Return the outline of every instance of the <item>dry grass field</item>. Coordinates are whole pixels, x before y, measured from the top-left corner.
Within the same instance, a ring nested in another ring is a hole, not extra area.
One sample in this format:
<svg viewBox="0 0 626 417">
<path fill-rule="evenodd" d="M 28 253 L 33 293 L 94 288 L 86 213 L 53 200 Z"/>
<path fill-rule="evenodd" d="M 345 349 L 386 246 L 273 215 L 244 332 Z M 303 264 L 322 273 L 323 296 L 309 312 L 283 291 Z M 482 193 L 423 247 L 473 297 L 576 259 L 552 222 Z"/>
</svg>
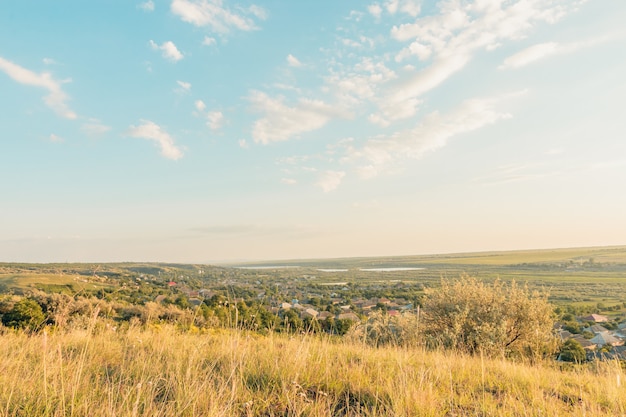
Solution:
<svg viewBox="0 0 626 417">
<path fill-rule="evenodd" d="M 619 364 L 607 363 L 562 369 L 553 361 L 532 364 L 490 359 L 447 352 L 429 352 L 419 348 L 371 348 L 362 344 L 304 335 L 291 336 L 276 334 L 265 336 L 234 330 L 217 330 L 200 333 L 171 326 L 115 329 L 101 321 L 92 321 L 77 329 L 28 335 L 3 329 L 0 340 L 0 416 L 361 416 L 620 416 L 626 414 L 626 380 Z"/>
</svg>

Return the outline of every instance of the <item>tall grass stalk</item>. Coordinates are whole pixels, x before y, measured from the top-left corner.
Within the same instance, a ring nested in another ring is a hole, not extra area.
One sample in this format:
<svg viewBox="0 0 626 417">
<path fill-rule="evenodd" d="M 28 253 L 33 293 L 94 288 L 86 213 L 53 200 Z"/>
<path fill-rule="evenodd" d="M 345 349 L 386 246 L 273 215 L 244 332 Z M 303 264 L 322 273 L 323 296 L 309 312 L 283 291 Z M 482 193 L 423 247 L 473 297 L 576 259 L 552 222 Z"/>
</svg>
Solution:
<svg viewBox="0 0 626 417">
<path fill-rule="evenodd" d="M 349 342 L 329 336 L 273 334 L 264 336 L 242 330 L 211 330 L 198 333 L 176 326 L 134 326 L 115 331 L 94 318 L 80 328 L 29 335 L 5 330 L 0 340 L 0 416 L 309 416 L 621 416 L 626 412 L 626 391 L 623 386 L 623 371 L 618 363 L 609 362 L 587 366 L 573 366 L 562 369 L 554 362 L 520 363 L 484 356 L 472 356 L 458 352 L 431 352 L 422 347 L 413 348 L 393 346 L 375 348 L 359 342 Z"/>
</svg>

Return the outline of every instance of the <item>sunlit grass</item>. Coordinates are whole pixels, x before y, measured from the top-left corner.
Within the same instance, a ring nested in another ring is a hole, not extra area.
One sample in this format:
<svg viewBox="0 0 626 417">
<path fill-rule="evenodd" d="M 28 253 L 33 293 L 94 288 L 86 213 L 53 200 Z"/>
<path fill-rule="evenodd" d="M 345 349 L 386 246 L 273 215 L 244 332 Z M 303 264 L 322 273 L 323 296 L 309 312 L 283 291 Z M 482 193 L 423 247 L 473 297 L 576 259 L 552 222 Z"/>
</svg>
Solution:
<svg viewBox="0 0 626 417">
<path fill-rule="evenodd" d="M 421 349 L 374 348 L 323 337 L 278 335 L 261 336 L 241 331 L 209 331 L 203 334 L 183 332 L 172 326 L 115 330 L 100 323 L 92 322 L 89 329 L 28 336 L 22 333 L 7 332 L 0 337 L 0 416 L 140 416 L 332 416 L 336 415 L 419 416 L 623 416 L 626 408 L 626 391 L 623 386 L 624 374 L 618 365 L 610 363 L 588 368 L 557 369 L 555 363 L 525 364 L 440 352 L 428 352 Z"/>
</svg>

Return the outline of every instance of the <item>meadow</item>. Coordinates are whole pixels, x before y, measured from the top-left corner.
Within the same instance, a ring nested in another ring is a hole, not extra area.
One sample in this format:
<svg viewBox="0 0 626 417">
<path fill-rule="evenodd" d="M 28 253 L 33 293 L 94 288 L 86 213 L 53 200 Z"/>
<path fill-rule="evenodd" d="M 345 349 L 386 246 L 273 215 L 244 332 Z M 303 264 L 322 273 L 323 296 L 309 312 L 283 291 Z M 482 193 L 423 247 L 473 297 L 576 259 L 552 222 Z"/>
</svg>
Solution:
<svg viewBox="0 0 626 417">
<path fill-rule="evenodd" d="M 174 326 L 132 326 L 115 329 L 97 320 L 90 320 L 83 328 L 33 335 L 5 331 L 0 338 L 0 416 L 373 416 L 620 416 L 626 414 L 626 391 L 623 386 L 624 372 L 618 363 L 597 363 L 587 366 L 561 368 L 557 362 L 522 363 L 501 359 L 489 359 L 452 352 L 433 352 L 418 348 L 370 347 L 360 343 L 307 335 L 260 335 L 240 330 L 214 330 L 200 333 L 184 331 Z"/>
</svg>

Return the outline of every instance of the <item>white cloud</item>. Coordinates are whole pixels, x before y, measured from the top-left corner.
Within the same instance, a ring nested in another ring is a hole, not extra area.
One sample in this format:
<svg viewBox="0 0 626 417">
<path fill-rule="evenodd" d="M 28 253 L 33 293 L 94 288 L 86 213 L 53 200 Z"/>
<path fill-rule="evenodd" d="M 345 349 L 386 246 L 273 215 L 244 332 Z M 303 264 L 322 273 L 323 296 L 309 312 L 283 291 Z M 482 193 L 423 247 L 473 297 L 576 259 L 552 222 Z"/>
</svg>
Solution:
<svg viewBox="0 0 626 417">
<path fill-rule="evenodd" d="M 287 57 L 287 61 L 289 66 L 294 67 L 300 67 L 303 65 L 297 58 L 290 54 Z"/>
<path fill-rule="evenodd" d="M 111 127 L 103 124 L 99 120 L 92 119 L 88 123 L 84 123 L 81 127 L 81 131 L 86 134 L 92 136 L 99 136 L 104 134 L 111 130 Z"/>
<path fill-rule="evenodd" d="M 400 83 L 386 96 L 379 101 L 379 106 L 382 113 L 374 116 L 376 119 L 381 121 L 379 125 L 388 125 L 390 121 L 404 119 L 415 115 L 422 101 L 419 97 L 441 84 L 453 74 L 461 70 L 469 60 L 468 56 L 459 54 L 445 57 L 438 59 L 430 66 L 424 70 L 419 72 Z"/>
<path fill-rule="evenodd" d="M 521 94 L 517 93 L 509 96 L 492 98 L 467 100 L 456 109 L 448 114 L 443 115 L 437 112 L 431 113 L 418 125 L 412 129 L 397 132 L 391 135 L 372 138 L 359 148 L 352 145 L 346 146 L 346 156 L 343 162 L 355 162 L 359 165 L 358 170 L 359 175 L 364 178 L 373 177 L 386 170 L 395 166 L 398 160 L 407 159 L 421 159 L 425 153 L 441 148 L 446 145 L 449 139 L 455 136 L 472 131 L 510 117 L 509 114 L 496 110 L 503 100 Z"/>
<path fill-rule="evenodd" d="M 161 155 L 168 159 L 177 160 L 183 157 L 183 151 L 175 143 L 174 139 L 163 129 L 158 125 L 151 121 L 147 120 L 141 120 L 141 124 L 138 126 L 130 126 L 126 134 L 131 137 L 144 139 L 153 141 L 160 147 Z"/>
<path fill-rule="evenodd" d="M 224 122 L 224 116 L 222 112 L 220 111 L 209 111 L 207 114 L 207 126 L 213 130 L 219 130 L 222 126 Z"/>
<path fill-rule="evenodd" d="M 372 4 L 367 7 L 368 12 L 374 17 L 378 19 L 381 17 L 383 11 L 380 5 L 378 4 Z"/>
<path fill-rule="evenodd" d="M 217 42 L 215 38 L 207 36 L 205 36 L 203 40 L 202 45 L 207 46 L 212 46 L 216 44 Z"/>
<path fill-rule="evenodd" d="M 333 171 L 329 170 L 321 174 L 316 184 L 319 187 L 325 192 L 329 192 L 336 189 L 339 186 L 346 174 L 342 171 Z"/>
<path fill-rule="evenodd" d="M 68 107 L 67 103 L 69 96 L 62 90 L 61 86 L 65 81 L 60 81 L 53 79 L 50 73 L 46 72 L 38 74 L 1 57 L 0 58 L 0 71 L 4 72 L 11 78 L 18 83 L 43 88 L 48 91 L 48 95 L 43 98 L 45 104 L 60 116 L 69 119 L 76 119 L 77 115 Z"/>
<path fill-rule="evenodd" d="M 51 65 L 56 64 L 56 61 L 54 59 L 50 58 L 43 58 L 42 61 L 45 65 Z"/>
<path fill-rule="evenodd" d="M 61 137 L 58 136 L 54 134 L 50 134 L 50 135 L 48 138 L 49 141 L 55 143 L 62 143 L 66 141 Z"/>
<path fill-rule="evenodd" d="M 142 3 L 138 5 L 138 8 L 142 9 L 142 10 L 147 12 L 151 12 L 155 10 L 155 5 L 153 1 L 152 0 L 148 0 L 148 1 Z"/>
<path fill-rule="evenodd" d="M 330 86 L 329 90 L 333 92 L 339 101 L 339 102 L 348 107 L 358 105 L 364 100 L 368 100 L 377 101 L 376 97 L 380 95 L 379 86 L 384 83 L 397 78 L 397 74 L 386 66 L 384 62 L 380 61 L 375 61 L 371 58 L 363 58 L 352 67 L 348 69 L 339 67 L 337 71 L 333 71 L 330 76 L 326 78 L 326 83 Z"/>
<path fill-rule="evenodd" d="M 608 35 L 591 39 L 585 41 L 562 44 L 554 42 L 544 43 L 533 45 L 505 59 L 502 65 L 497 68 L 501 69 L 514 69 L 519 68 L 548 57 L 556 55 L 563 55 L 576 52 L 581 49 L 595 46 L 602 43 L 616 39 L 615 35 Z"/>
<path fill-rule="evenodd" d="M 411 0 L 390 0 L 386 2 L 385 7 L 388 13 L 395 14 L 399 11 L 407 14 L 415 18 L 419 14 L 421 10 L 421 6 L 419 1 Z"/>
<path fill-rule="evenodd" d="M 282 98 L 272 98 L 264 93 L 254 90 L 248 98 L 257 111 L 265 113 L 264 117 L 254 123 L 252 134 L 254 141 L 258 143 L 267 144 L 271 142 L 287 140 L 295 136 L 321 128 L 329 121 L 336 112 L 330 105 L 318 100 L 302 99 L 293 107 L 289 107 L 284 104 Z"/>
<path fill-rule="evenodd" d="M 191 83 L 178 80 L 176 82 L 179 87 L 180 88 L 175 89 L 175 93 L 176 92 L 180 94 L 184 94 L 190 92 L 191 87 Z"/>
<path fill-rule="evenodd" d="M 258 18 L 262 20 L 266 20 L 268 16 L 268 15 L 267 11 L 263 8 L 259 6 L 255 5 L 251 5 L 248 9 L 249 12 Z"/>
<path fill-rule="evenodd" d="M 415 56 L 422 61 L 432 60 L 429 66 L 395 85 L 379 102 L 380 112 L 370 118 L 385 126 L 392 121 L 414 116 L 423 95 L 440 85 L 452 76 L 462 70 L 479 50 L 492 50 L 500 46 L 502 42 L 522 39 L 538 23 L 553 23 L 578 7 L 585 0 L 559 0 L 541 1 L 519 0 L 482 0 L 477 2 L 453 1 L 442 1 L 438 3 L 439 13 L 416 18 L 413 22 L 394 26 L 391 30 L 391 37 L 400 42 L 409 43 L 395 55 L 396 62 L 400 63 Z M 392 14 L 398 11 L 414 16 L 419 16 L 419 2 L 404 0 L 390 0 L 385 5 L 388 12 Z"/>
<path fill-rule="evenodd" d="M 249 145 L 247 141 L 244 139 L 240 139 L 238 142 L 239 147 L 243 149 L 249 149 Z"/>
<path fill-rule="evenodd" d="M 178 49 L 174 43 L 170 41 L 167 41 L 160 45 L 159 45 L 152 40 L 150 40 L 149 43 L 152 49 L 162 51 L 162 56 L 170 61 L 175 62 L 182 60 L 184 56 Z"/>
<path fill-rule="evenodd" d="M 173 0 L 171 4 L 171 11 L 183 20 L 196 26 L 208 26 L 215 32 L 224 34 L 229 32 L 233 29 L 245 31 L 249 31 L 257 29 L 255 22 L 250 16 L 263 20 L 267 15 L 264 9 L 258 6 L 253 5 L 246 9 L 231 10 L 224 6 L 222 0 Z"/>
<path fill-rule="evenodd" d="M 500 69 L 517 68 L 521 67 L 550 55 L 555 54 L 559 44 L 552 42 L 548 43 L 544 43 L 531 46 L 507 58 L 499 68 Z"/>
<path fill-rule="evenodd" d="M 196 100 L 194 104 L 195 107 L 197 111 L 202 112 L 206 109 L 206 107 L 205 103 L 201 100 Z"/>
<path fill-rule="evenodd" d="M 282 178 L 281 181 L 282 184 L 290 185 L 294 185 L 298 183 L 297 182 L 295 179 L 289 178 Z"/>
</svg>

